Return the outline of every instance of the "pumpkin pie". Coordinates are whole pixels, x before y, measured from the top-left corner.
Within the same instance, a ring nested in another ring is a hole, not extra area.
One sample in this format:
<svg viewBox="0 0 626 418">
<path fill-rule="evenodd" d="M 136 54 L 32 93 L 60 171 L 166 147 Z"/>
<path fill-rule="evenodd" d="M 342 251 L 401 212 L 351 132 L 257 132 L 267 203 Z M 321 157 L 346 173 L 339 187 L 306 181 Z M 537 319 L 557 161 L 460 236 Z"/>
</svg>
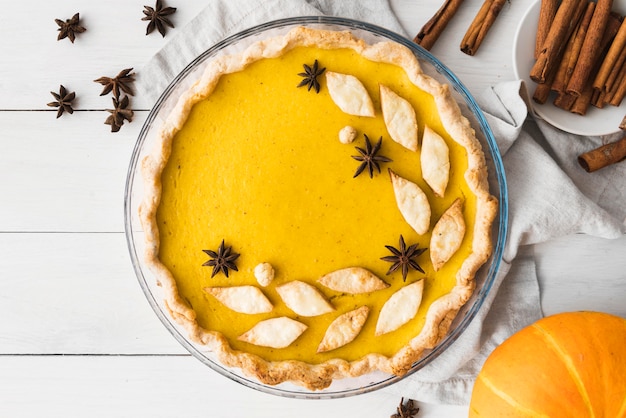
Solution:
<svg viewBox="0 0 626 418">
<path fill-rule="evenodd" d="M 413 53 L 401 44 L 386 41 L 369 44 L 349 33 L 300 27 L 279 36 L 257 41 L 241 53 L 213 58 L 195 84 L 182 95 L 160 131 L 158 146 L 141 162 L 146 192 L 139 211 L 147 242 L 146 259 L 164 292 L 165 303 L 173 320 L 185 327 L 189 339 L 212 351 L 224 366 L 236 368 L 268 385 L 290 381 L 315 391 L 329 386 L 334 379 L 358 376 L 377 370 L 403 376 L 419 358 L 442 340 L 456 314 L 473 293 L 475 273 L 492 254 L 491 229 L 498 203 L 488 190 L 486 160 L 474 131 L 450 93 L 450 88 L 425 74 Z"/>
</svg>

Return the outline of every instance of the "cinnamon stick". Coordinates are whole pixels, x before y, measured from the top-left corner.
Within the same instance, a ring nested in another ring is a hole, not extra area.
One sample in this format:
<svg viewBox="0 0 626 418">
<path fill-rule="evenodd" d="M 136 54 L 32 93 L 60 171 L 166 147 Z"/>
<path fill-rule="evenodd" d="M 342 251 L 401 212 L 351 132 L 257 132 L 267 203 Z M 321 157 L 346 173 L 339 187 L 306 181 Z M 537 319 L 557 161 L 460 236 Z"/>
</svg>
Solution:
<svg viewBox="0 0 626 418">
<path fill-rule="evenodd" d="M 618 71 L 615 81 L 611 87 L 604 96 L 604 103 L 613 103 L 614 99 L 617 94 L 621 82 L 626 76 L 626 63 Z"/>
<path fill-rule="evenodd" d="M 626 116 L 625 116 L 619 126 L 620 129 L 625 130 L 626 130 Z"/>
<path fill-rule="evenodd" d="M 600 51 L 600 47 L 606 27 L 610 17 L 613 0 L 598 0 L 586 35 L 583 44 L 580 55 L 568 84 L 566 92 L 577 96 L 582 94 L 592 70 L 598 59 Z"/>
<path fill-rule="evenodd" d="M 626 61 L 626 47 L 620 54 L 614 66 L 611 70 L 607 79 L 604 84 L 603 88 L 601 89 L 603 93 L 606 93 L 614 88 L 614 84 L 619 76 L 620 71 L 622 67 Z"/>
<path fill-rule="evenodd" d="M 552 87 L 552 82 L 548 81 L 541 84 L 537 84 L 532 97 L 534 102 L 541 104 L 545 104 L 552 90 L 551 85 Z"/>
<path fill-rule="evenodd" d="M 440 8 L 422 28 L 413 40 L 416 43 L 428 50 L 430 50 L 437 40 L 449 22 L 456 13 L 463 0 L 446 0 Z"/>
<path fill-rule="evenodd" d="M 612 104 L 616 102 L 616 95 L 619 99 L 618 91 L 619 93 L 620 86 L 626 78 L 626 61 L 622 63 L 621 67 L 614 70 L 615 76 L 611 85 L 606 92 L 604 96 L 604 102 Z"/>
<path fill-rule="evenodd" d="M 626 75 L 625 75 L 623 76 L 622 76 L 619 84 L 614 95 L 612 97 L 609 103 L 614 106 L 620 106 L 623 100 L 626 95 Z"/>
<path fill-rule="evenodd" d="M 587 113 L 588 109 L 592 102 L 593 98 L 594 90 L 592 84 L 588 83 L 579 96 L 570 95 L 575 99 L 570 108 L 570 112 L 583 116 Z"/>
<path fill-rule="evenodd" d="M 606 93 L 602 91 L 596 90 L 594 88 L 593 96 L 592 94 L 591 104 L 596 107 L 600 109 L 604 108 L 606 103 L 605 99 Z"/>
<path fill-rule="evenodd" d="M 476 53 L 484 39 L 500 12 L 506 0 L 485 0 L 483 4 L 463 37 L 460 47 L 461 51 L 472 56 Z"/>
<path fill-rule="evenodd" d="M 539 16 L 534 58 L 537 58 L 546 38 L 557 11 L 560 0 L 542 0 L 541 2 Z"/>
<path fill-rule="evenodd" d="M 606 91 L 606 84 L 609 77 L 614 69 L 621 67 L 620 59 L 622 62 L 626 57 L 626 19 L 621 24 L 619 29 L 611 45 L 596 77 L 593 83 L 593 88 L 597 90 L 602 90 Z"/>
<path fill-rule="evenodd" d="M 585 171 L 589 172 L 593 172 L 625 159 L 626 159 L 626 135 L 623 138 L 615 142 L 601 146 L 591 151 L 581 154 L 578 158 L 578 162 Z"/>
<path fill-rule="evenodd" d="M 558 93 L 553 103 L 555 106 L 564 110 L 573 111 L 572 109 L 577 100 L 577 97 L 570 94 L 564 91 Z M 579 113 L 580 115 L 580 110 L 573 113 Z"/>
<path fill-rule="evenodd" d="M 579 34 L 584 33 L 587 29 L 583 26 L 584 20 L 572 35 L 569 40 L 553 78 L 553 81 L 550 86 L 551 91 L 559 93 L 563 93 L 565 90 L 573 69 L 578 58 L 580 51 L 577 41 Z"/>
<path fill-rule="evenodd" d="M 576 95 L 572 94 L 576 99 L 570 110 L 574 113 L 581 115 L 585 115 L 590 105 L 595 99 L 596 105 L 600 97 L 600 92 L 594 89 L 593 83 L 599 71 L 609 49 L 619 29 L 621 23 L 617 15 L 611 14 L 608 21 L 600 42 L 598 46 L 597 59 L 593 64 L 588 78 L 580 95 Z M 600 104 L 600 109 L 604 104 Z"/>
<path fill-rule="evenodd" d="M 563 0 L 558 8 L 551 26 L 543 45 L 530 72 L 530 78 L 537 83 L 544 83 L 549 76 L 554 72 L 559 64 L 568 39 L 578 23 L 580 17 L 584 11 L 587 4 L 586 0 Z"/>
<path fill-rule="evenodd" d="M 576 28 L 570 37 L 563 55 L 561 62 L 557 68 L 556 75 L 552 84 L 552 90 L 558 92 L 564 92 L 578 60 L 583 43 L 585 37 L 595 9 L 596 2 L 588 2 L 584 13 Z"/>
</svg>

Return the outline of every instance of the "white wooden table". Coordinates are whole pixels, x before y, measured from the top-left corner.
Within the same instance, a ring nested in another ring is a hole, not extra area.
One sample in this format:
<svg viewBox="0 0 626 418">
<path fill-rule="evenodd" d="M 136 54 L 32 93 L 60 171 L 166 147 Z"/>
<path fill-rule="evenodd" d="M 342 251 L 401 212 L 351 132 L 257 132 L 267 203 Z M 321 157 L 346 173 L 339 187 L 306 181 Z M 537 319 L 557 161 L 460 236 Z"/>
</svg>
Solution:
<svg viewBox="0 0 626 418">
<path fill-rule="evenodd" d="M 126 171 L 135 141 L 149 110 L 142 97 L 131 98 L 136 118 L 114 135 L 104 123 L 111 105 L 110 96 L 99 97 L 101 86 L 92 81 L 102 75 L 113 76 L 124 67 L 140 68 L 166 41 L 157 33 L 144 37 L 143 4 L 154 5 L 152 1 L 109 0 L 100 2 L 73 0 L 0 1 L 0 280 L 0 417 L 8 417 L 334 417 L 386 417 L 394 413 L 399 399 L 382 391 L 346 399 L 314 401 L 287 399 L 252 391 L 215 373 L 187 354 L 160 323 L 143 296 L 130 262 L 123 228 L 123 196 Z M 601 310 L 626 317 L 626 238 L 611 241 L 578 235 L 535 246 L 544 313 L 583 309 Z M 517 23 L 529 4 L 528 0 L 515 0 L 506 5 L 479 53 L 472 58 L 458 51 L 459 40 L 483 1 L 468 0 L 432 51 L 476 94 L 493 83 L 514 79 L 511 61 L 513 36 Z M 440 0 L 391 0 L 391 4 L 408 33 L 414 35 L 441 4 Z M 77 94 L 74 114 L 55 119 L 55 111 L 46 106 L 61 83 Z M 58 42 L 55 18 L 67 19 L 78 11 L 87 30 L 72 44 L 66 39 Z M 179 29 L 202 9 L 205 1 L 171 0 L 168 5 L 179 8 L 172 20 Z M 467 415 L 467 407 L 421 404 L 420 417 L 461 417 Z"/>
</svg>

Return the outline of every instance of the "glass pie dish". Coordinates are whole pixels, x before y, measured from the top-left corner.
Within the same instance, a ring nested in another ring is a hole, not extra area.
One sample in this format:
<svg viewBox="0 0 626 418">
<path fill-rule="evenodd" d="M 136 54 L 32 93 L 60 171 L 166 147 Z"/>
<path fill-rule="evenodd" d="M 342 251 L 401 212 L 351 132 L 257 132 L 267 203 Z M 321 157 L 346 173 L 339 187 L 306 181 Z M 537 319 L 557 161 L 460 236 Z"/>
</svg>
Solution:
<svg viewBox="0 0 626 418">
<path fill-rule="evenodd" d="M 382 28 L 361 22 L 341 18 L 323 17 L 302 17 L 269 22 L 243 31 L 220 42 L 200 55 L 176 77 L 161 96 L 148 116 L 139 136 L 130 162 L 125 193 L 125 223 L 127 240 L 132 262 L 140 284 L 153 310 L 172 335 L 195 357 L 215 371 L 244 385 L 271 394 L 299 398 L 329 398 L 350 396 L 368 392 L 387 386 L 417 371 L 432 361 L 458 338 L 474 318 L 491 288 L 499 267 L 506 235 L 507 217 L 507 194 L 502 163 L 494 137 L 480 109 L 467 90 L 455 76 L 432 55 L 403 37 Z M 413 364 L 409 372 L 401 377 L 380 372 L 373 372 L 358 377 L 337 379 L 327 388 L 313 391 L 288 382 L 275 385 L 267 385 L 245 375 L 238 369 L 225 367 L 216 358 L 215 354 L 188 338 L 185 330 L 172 319 L 163 301 L 162 292 L 155 277 L 144 261 L 145 235 L 138 217 L 138 209 L 144 194 L 143 180 L 140 171 L 141 161 L 155 146 L 161 126 L 174 107 L 180 94 L 188 89 L 198 78 L 208 63 L 216 57 L 242 52 L 252 43 L 269 37 L 283 34 L 298 26 L 337 31 L 347 31 L 369 43 L 384 41 L 393 41 L 410 49 L 419 60 L 423 71 L 440 82 L 452 86 L 452 95 L 475 130 L 486 157 L 489 174 L 490 193 L 499 201 L 499 208 L 493 227 L 493 254 L 475 276 L 476 288 L 471 298 L 457 315 L 448 333 L 435 348 L 429 350 Z"/>
</svg>

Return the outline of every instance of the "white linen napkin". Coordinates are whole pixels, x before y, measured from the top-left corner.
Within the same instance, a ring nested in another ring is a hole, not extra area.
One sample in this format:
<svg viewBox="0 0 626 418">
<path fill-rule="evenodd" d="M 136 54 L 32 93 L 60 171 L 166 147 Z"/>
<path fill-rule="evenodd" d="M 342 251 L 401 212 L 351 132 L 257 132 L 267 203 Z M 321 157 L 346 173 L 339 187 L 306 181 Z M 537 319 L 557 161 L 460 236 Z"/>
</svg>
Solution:
<svg viewBox="0 0 626 418">
<path fill-rule="evenodd" d="M 509 193 L 509 234 L 501 267 L 491 292 L 468 329 L 443 353 L 429 365 L 405 379 L 383 390 L 402 396 L 426 402 L 457 404 L 468 404 L 474 380 L 488 354 L 511 334 L 542 316 L 534 259 L 527 245 L 574 233 L 585 233 L 613 239 L 623 234 L 626 212 L 626 189 L 623 185 L 626 174 L 626 164 L 618 164 L 589 175 L 576 164 L 576 155 L 602 144 L 603 138 L 581 138 L 561 132 L 542 122 L 527 118 L 528 110 L 520 92 L 521 81 L 497 84 L 478 99 L 493 130 L 503 157 Z M 137 70 L 138 91 L 147 99 L 155 101 L 173 78 L 194 58 L 218 41 L 239 31 L 260 23 L 280 18 L 309 15 L 326 15 L 346 17 L 377 24 L 400 34 L 404 31 L 385 0 L 212 0 L 204 10 L 175 36 L 172 40 L 143 67 Z"/>
</svg>

